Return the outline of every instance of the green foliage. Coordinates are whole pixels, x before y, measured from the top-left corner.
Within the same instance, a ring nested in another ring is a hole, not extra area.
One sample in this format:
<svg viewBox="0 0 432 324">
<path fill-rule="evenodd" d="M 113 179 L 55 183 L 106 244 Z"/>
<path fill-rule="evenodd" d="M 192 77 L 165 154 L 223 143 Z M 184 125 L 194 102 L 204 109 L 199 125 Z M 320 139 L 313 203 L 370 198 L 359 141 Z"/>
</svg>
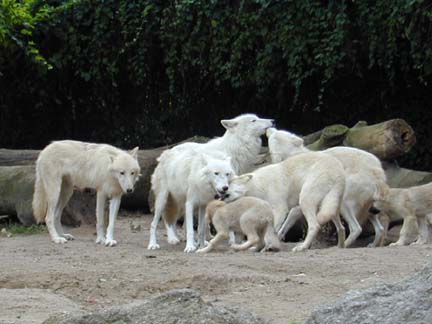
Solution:
<svg viewBox="0 0 432 324">
<path fill-rule="evenodd" d="M 404 117 L 427 136 L 431 132 L 423 127 L 424 110 L 431 98 L 432 52 L 431 34 L 432 7 L 429 1 L 419 0 L 309 1 L 243 0 L 227 1 L 181 0 L 50 0 L 0 0 L 0 112 L 0 146 L 41 146 L 54 139 L 67 137 L 130 146 L 143 143 L 147 146 L 155 146 L 182 139 L 193 134 L 214 135 L 220 128 L 212 121 L 247 111 L 268 115 L 283 121 L 280 125 L 302 132 L 313 131 L 327 124 L 341 123 L 349 125 L 362 118 L 372 122 L 393 117 Z"/>
<path fill-rule="evenodd" d="M 36 234 L 45 233 L 47 232 L 47 229 L 45 225 L 36 225 L 26 226 L 16 223 L 14 224 L 8 225 L 3 227 L 5 232 L 13 236 L 16 235 L 32 235 Z"/>
<path fill-rule="evenodd" d="M 35 25 L 39 22 L 43 21 L 49 17 L 51 7 L 44 5 L 39 7 L 37 11 L 32 11 L 35 0 L 16 1 L 14 0 L 0 0 L 0 49 L 3 51 L 9 51 L 9 54 L 21 51 L 37 64 L 48 69 L 52 68 L 40 53 L 38 46 L 36 45 L 34 37 Z M 0 66 L 6 64 L 0 59 Z"/>
</svg>

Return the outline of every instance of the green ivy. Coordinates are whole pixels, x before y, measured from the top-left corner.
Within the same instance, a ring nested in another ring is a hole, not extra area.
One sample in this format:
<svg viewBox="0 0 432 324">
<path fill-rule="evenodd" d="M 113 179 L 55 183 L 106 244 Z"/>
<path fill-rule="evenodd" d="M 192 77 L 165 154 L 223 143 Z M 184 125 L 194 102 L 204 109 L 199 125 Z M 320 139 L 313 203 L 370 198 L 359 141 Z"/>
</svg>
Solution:
<svg viewBox="0 0 432 324">
<path fill-rule="evenodd" d="M 344 124 L 382 110 L 374 119 L 397 115 L 412 117 L 414 122 L 423 118 L 420 107 L 426 107 L 429 98 L 432 69 L 432 4 L 423 0 L 365 1 L 331 0 L 326 1 L 258 0 L 211 1 L 197 0 L 24 0 L 20 1 L 0 0 L 0 145 L 5 146 L 33 145 L 42 146 L 52 139 L 68 137 L 130 146 L 140 143 L 156 146 L 182 139 L 193 134 L 213 135 L 215 126 L 209 121 L 247 111 L 252 111 L 284 120 L 286 125 L 301 131 L 313 131 L 324 123 L 339 122 Z M 418 115 L 412 114 L 413 101 L 419 108 Z"/>
</svg>

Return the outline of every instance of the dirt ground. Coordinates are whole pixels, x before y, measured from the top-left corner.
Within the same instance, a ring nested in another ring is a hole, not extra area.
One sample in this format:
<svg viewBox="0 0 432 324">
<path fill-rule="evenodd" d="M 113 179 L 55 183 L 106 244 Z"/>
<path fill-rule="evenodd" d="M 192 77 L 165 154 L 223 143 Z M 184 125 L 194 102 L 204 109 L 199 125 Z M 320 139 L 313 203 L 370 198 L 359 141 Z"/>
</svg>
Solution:
<svg viewBox="0 0 432 324">
<path fill-rule="evenodd" d="M 110 248 L 94 244 L 95 236 L 95 226 L 86 226 L 69 230 L 77 239 L 64 245 L 55 245 L 49 240 L 48 233 L 26 236 L 0 237 L 0 323 L 40 323 L 51 315 L 60 312 L 78 312 L 82 310 L 93 310 L 126 303 L 175 288 L 192 288 L 201 292 L 205 300 L 215 304 L 240 306 L 274 323 L 300 323 L 319 305 L 332 302 L 350 289 L 368 287 L 379 281 L 395 282 L 420 269 L 431 259 L 432 245 L 423 246 L 339 249 L 335 247 L 292 253 L 293 243 L 283 243 L 281 253 L 231 252 L 226 245 L 206 255 L 183 253 L 184 243 L 177 246 L 168 246 L 163 228 L 158 229 L 158 236 L 161 249 L 156 251 L 147 251 L 150 216 L 138 217 L 120 217 L 116 227 L 115 237 L 119 242 L 118 247 Z"/>
</svg>

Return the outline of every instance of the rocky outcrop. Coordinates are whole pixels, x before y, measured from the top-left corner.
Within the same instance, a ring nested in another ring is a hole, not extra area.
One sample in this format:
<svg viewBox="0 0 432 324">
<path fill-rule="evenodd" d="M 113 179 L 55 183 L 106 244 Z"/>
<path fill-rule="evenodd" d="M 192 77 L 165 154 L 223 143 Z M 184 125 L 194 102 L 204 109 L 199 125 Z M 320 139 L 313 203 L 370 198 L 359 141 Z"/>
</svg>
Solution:
<svg viewBox="0 0 432 324">
<path fill-rule="evenodd" d="M 393 324 L 397 323 L 410 324 L 428 324 L 432 323 L 432 262 L 421 271 L 410 278 L 396 284 L 380 284 L 368 289 L 351 291 L 331 305 L 324 306 L 314 311 L 310 317 L 306 320 L 305 324 L 371 324 L 375 323 L 384 324 Z"/>
<path fill-rule="evenodd" d="M 266 322 L 251 314 L 238 309 L 230 308 L 217 307 L 203 301 L 198 292 L 190 289 L 176 289 L 146 300 L 132 303 L 123 306 L 115 307 L 81 316 L 62 316 L 62 318 L 51 318 L 44 322 L 44 324 L 81 324 L 88 323 L 97 324 L 114 323 L 118 324 L 122 323 L 135 324 L 224 324 L 259 324 Z"/>
</svg>

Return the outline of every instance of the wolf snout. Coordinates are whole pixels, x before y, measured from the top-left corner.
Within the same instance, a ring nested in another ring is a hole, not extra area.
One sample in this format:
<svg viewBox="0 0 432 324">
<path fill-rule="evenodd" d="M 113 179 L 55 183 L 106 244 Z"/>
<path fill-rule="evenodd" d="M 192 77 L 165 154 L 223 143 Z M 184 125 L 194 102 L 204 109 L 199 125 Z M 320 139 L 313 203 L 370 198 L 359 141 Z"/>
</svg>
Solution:
<svg viewBox="0 0 432 324">
<path fill-rule="evenodd" d="M 226 192 L 227 191 L 229 187 L 227 186 L 225 186 L 222 188 L 223 192 Z"/>
<path fill-rule="evenodd" d="M 270 121 L 273 128 L 275 125 L 275 120 L 274 119 L 270 119 Z"/>
<path fill-rule="evenodd" d="M 133 191 L 134 190 L 129 188 L 125 191 L 127 191 L 127 193 L 132 193 Z"/>
</svg>

